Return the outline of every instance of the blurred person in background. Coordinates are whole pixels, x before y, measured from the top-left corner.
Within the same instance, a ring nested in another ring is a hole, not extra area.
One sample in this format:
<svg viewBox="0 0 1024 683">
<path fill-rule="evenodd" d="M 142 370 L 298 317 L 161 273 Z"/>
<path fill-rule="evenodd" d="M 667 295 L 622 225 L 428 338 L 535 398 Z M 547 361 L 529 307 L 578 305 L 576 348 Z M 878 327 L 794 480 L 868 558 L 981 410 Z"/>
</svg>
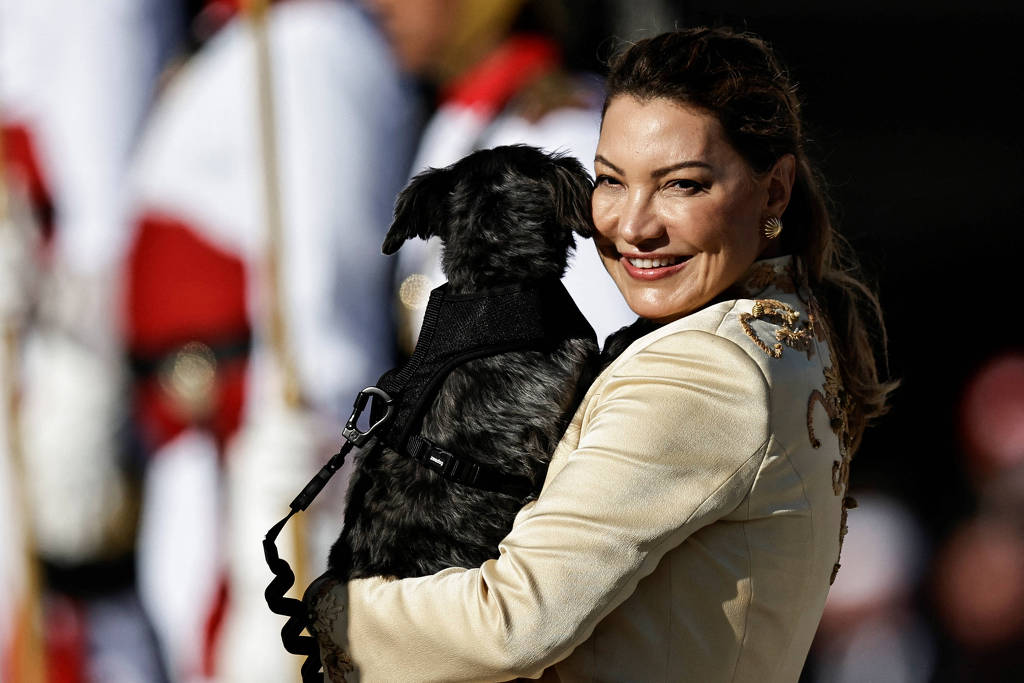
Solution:
<svg viewBox="0 0 1024 683">
<path fill-rule="evenodd" d="M 967 683 L 975 681 L 1006 683 L 1020 680 L 1024 666 L 1024 539 L 1018 523 L 992 516 L 980 515 L 962 523 L 945 539 L 936 559 L 932 575 L 932 597 L 942 636 L 936 683 Z"/>
<path fill-rule="evenodd" d="M 477 149 L 517 143 L 531 144 L 549 151 L 560 150 L 578 158 L 590 170 L 598 137 L 602 94 L 596 78 L 568 72 L 564 65 L 561 45 L 571 20 L 565 4 L 554 0 L 364 0 L 378 18 L 402 67 L 425 82 L 437 93 L 436 109 L 427 123 L 411 166 L 413 175 L 429 167 L 445 167 Z M 636 319 L 608 279 L 593 244 L 580 240 L 574 258 L 563 282 L 597 333 L 599 343 L 611 332 Z M 410 354 L 416 340 L 429 291 L 444 281 L 440 268 L 440 241 L 436 237 L 427 242 L 411 241 L 398 254 L 396 285 L 401 350 Z"/>
<path fill-rule="evenodd" d="M 132 354 L 140 429 L 148 455 L 138 550 L 140 589 L 175 681 L 234 680 L 278 682 L 297 678 L 298 666 L 280 645 L 281 619 L 268 610 L 262 594 L 270 579 L 259 542 L 318 466 L 333 452 L 356 393 L 392 364 L 394 343 L 390 312 L 390 277 L 379 254 L 397 191 L 405 178 L 413 133 L 413 102 L 382 38 L 359 4 L 337 0 L 286 0 L 245 16 L 234 3 L 208 3 L 196 25 L 220 26 L 172 76 L 147 124 L 132 173 L 134 233 L 126 269 L 126 342 Z M 326 562 L 327 546 L 336 534 L 342 506 L 325 505 L 323 540 L 316 524 L 282 550 L 297 567 Z"/>
<path fill-rule="evenodd" d="M 1019 681 L 1024 670 L 1024 354 L 1017 350 L 993 355 L 974 372 L 964 388 L 959 407 L 959 429 L 967 473 L 975 500 L 974 512 L 952 529 L 943 539 L 930 576 L 931 600 L 942 640 L 936 683 Z"/>
<path fill-rule="evenodd" d="M 960 403 L 959 429 L 967 473 L 979 499 L 979 505 L 985 514 L 1013 520 L 1024 534 L 1024 352 L 1018 350 L 996 354 L 977 369 L 964 388 Z"/>
<path fill-rule="evenodd" d="M 927 683 L 935 673 L 937 654 L 933 631 L 915 603 L 928 557 L 925 536 L 919 523 L 905 505 L 892 496 L 874 491 L 857 494 L 856 524 L 852 526 L 844 542 L 842 569 L 830 591 L 802 681 L 817 683 Z"/>
<path fill-rule="evenodd" d="M 151 634 L 134 591 L 133 543 L 138 503 L 136 464 L 132 460 L 124 362 L 118 323 L 118 269 L 130 235 L 125 182 L 129 161 L 155 91 L 160 70 L 179 31 L 175 4 L 153 0 L 74 2 L 67 0 L 1 0 L 0 5 L 0 193 L 11 199 L 0 215 L 0 315 L 3 325 L 4 416 L 0 428 L 0 499 L 3 503 L 0 561 L 0 677 L 12 681 L 160 681 L 161 675 Z"/>
</svg>

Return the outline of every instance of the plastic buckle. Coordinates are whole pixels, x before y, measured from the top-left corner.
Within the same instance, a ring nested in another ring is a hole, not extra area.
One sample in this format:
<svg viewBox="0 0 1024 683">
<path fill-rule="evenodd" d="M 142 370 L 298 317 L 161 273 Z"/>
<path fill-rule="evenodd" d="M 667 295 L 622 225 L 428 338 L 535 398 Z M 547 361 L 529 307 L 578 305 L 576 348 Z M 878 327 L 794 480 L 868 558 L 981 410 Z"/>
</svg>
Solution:
<svg viewBox="0 0 1024 683">
<path fill-rule="evenodd" d="M 361 390 L 355 399 L 353 411 L 342 431 L 343 438 L 359 447 L 363 447 L 370 439 L 373 433 L 392 417 L 394 410 L 394 401 L 387 393 L 378 387 L 372 386 Z M 364 433 L 357 427 L 357 422 L 371 397 L 379 398 L 385 402 L 385 414 L 375 422 L 370 425 Z"/>
<path fill-rule="evenodd" d="M 451 454 L 448 454 L 447 460 L 442 471 L 442 475 L 446 478 L 452 481 L 458 481 L 462 470 L 462 461 L 458 458 Z"/>
</svg>

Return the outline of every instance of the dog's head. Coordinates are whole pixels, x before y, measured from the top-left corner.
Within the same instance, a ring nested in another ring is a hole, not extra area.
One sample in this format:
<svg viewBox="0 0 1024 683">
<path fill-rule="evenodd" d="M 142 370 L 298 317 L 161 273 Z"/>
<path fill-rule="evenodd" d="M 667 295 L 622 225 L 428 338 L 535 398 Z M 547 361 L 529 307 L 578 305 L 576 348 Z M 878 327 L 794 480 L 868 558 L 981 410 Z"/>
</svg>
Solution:
<svg viewBox="0 0 1024 683">
<path fill-rule="evenodd" d="M 416 176 L 397 198 L 394 220 L 383 244 L 383 253 L 392 255 L 407 239 L 440 236 L 444 246 L 441 266 L 454 289 L 476 289 L 564 274 L 568 252 L 575 247 L 573 232 L 587 238 L 594 234 L 589 205 L 593 184 L 582 165 L 572 157 L 546 153 L 527 145 L 513 145 L 478 151 L 443 169 L 430 169 Z"/>
</svg>

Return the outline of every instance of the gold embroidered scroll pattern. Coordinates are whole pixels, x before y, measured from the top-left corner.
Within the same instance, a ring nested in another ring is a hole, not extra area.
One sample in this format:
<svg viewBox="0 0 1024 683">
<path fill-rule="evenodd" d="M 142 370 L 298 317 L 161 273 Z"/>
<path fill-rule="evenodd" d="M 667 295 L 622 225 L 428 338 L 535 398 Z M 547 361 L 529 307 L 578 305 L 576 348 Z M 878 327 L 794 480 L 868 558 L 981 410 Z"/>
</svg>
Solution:
<svg viewBox="0 0 1024 683">
<path fill-rule="evenodd" d="M 808 318 L 808 323 L 815 339 L 820 342 L 827 342 L 827 329 L 816 298 L 810 293 L 807 300 Z"/>
<path fill-rule="evenodd" d="M 784 345 L 807 354 L 809 360 L 814 354 L 814 340 L 825 341 L 828 335 L 816 302 L 812 296 L 808 305 L 807 323 L 799 322 L 800 313 L 781 301 L 770 299 L 757 300 L 749 313 L 740 314 L 739 319 L 744 331 L 762 351 L 772 358 L 781 358 Z M 822 390 L 814 389 L 808 401 L 806 418 L 809 438 L 813 448 L 821 448 L 821 443 L 815 433 L 813 425 L 813 412 L 816 405 L 821 404 L 829 419 L 830 427 L 838 438 L 841 460 L 833 462 L 832 485 L 835 495 L 842 495 L 839 541 L 840 554 L 847 531 L 848 510 L 857 507 L 856 501 L 852 497 L 844 495 L 848 486 L 851 456 L 848 420 L 851 401 L 844 389 L 838 369 L 834 366 L 824 367 L 825 379 Z M 777 343 L 770 345 L 760 338 L 751 325 L 752 320 L 762 320 L 778 325 L 774 335 Z M 840 567 L 838 556 L 830 576 L 830 584 L 834 582 Z M 767 272 L 756 274 L 767 279 Z"/>
<path fill-rule="evenodd" d="M 840 568 L 841 564 L 840 562 L 843 543 L 848 531 L 847 523 L 848 517 L 848 510 L 856 508 L 858 505 L 856 500 L 850 496 L 845 496 L 842 501 L 839 540 L 839 553 L 833 567 L 830 577 L 830 585 L 833 584 Z"/>
<path fill-rule="evenodd" d="M 824 394 L 818 389 L 813 390 L 809 399 L 807 409 L 807 424 L 810 442 L 813 448 L 820 448 L 821 444 L 816 436 L 813 425 L 813 410 L 816 404 L 821 404 L 829 418 L 830 429 L 839 437 L 841 452 L 846 453 L 848 449 L 848 423 L 847 419 L 850 407 L 850 400 L 842 385 L 842 381 L 837 368 L 830 366 L 823 369 L 825 380 L 823 386 Z M 837 495 L 841 492 L 835 489 Z"/>
<path fill-rule="evenodd" d="M 850 407 L 850 398 L 845 392 L 838 370 L 834 365 L 824 368 L 824 393 L 816 389 L 812 391 L 807 408 L 807 425 L 810 442 L 813 448 L 820 448 L 821 443 L 815 434 L 813 426 L 813 411 L 816 404 L 821 404 L 829 418 L 831 429 L 838 437 L 841 460 L 833 462 L 832 473 L 832 485 L 835 496 L 843 495 L 839 536 L 839 547 L 840 557 L 844 538 L 847 533 L 848 510 L 857 507 L 856 500 L 844 494 L 848 489 L 851 455 L 848 419 Z M 830 577 L 830 584 L 834 582 L 840 566 L 838 556 Z"/>
<path fill-rule="evenodd" d="M 759 348 L 772 358 L 781 358 L 783 351 L 783 344 L 798 351 L 806 352 L 809 359 L 813 354 L 813 348 L 810 327 L 806 324 L 798 324 L 800 313 L 781 301 L 770 299 L 756 300 L 750 313 L 741 313 L 739 319 L 743 330 Z M 761 339 L 750 324 L 752 320 L 763 320 L 779 326 L 775 332 L 776 343 L 771 346 Z"/>
</svg>

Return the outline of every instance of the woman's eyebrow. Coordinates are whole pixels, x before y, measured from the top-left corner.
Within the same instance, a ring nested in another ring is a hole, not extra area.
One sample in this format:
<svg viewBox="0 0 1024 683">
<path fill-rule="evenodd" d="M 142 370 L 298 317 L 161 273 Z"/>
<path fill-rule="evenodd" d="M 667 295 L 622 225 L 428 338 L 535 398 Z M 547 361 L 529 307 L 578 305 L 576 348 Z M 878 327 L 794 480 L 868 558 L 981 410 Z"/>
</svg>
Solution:
<svg viewBox="0 0 1024 683">
<path fill-rule="evenodd" d="M 606 166 L 607 166 L 620 175 L 625 174 L 621 169 L 598 153 L 595 157 L 595 163 L 599 162 Z"/>
<path fill-rule="evenodd" d="M 657 169 L 651 172 L 651 177 L 656 179 L 674 171 L 686 168 L 704 168 L 712 171 L 712 166 L 706 162 L 695 160 L 688 160 Z M 601 155 L 599 154 L 595 156 L 595 164 L 598 162 L 608 167 L 620 175 L 624 175 L 624 171 Z"/>
<path fill-rule="evenodd" d="M 686 168 L 704 168 L 712 171 L 712 166 L 706 162 L 695 160 L 688 160 L 657 169 L 651 172 L 651 177 L 656 179 L 674 171 Z"/>
</svg>

